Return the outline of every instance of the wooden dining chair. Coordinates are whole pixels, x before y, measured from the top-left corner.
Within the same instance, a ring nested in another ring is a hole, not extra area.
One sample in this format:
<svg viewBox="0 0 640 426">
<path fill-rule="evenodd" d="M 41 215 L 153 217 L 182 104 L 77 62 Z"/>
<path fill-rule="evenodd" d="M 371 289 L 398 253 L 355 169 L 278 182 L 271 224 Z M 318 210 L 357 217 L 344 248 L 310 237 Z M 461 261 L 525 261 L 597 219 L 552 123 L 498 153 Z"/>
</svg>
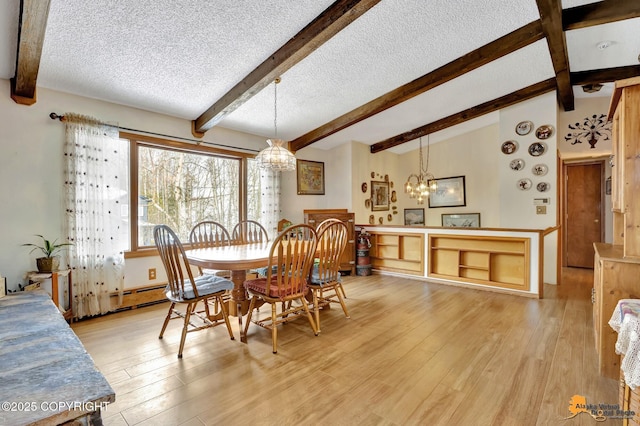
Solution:
<svg viewBox="0 0 640 426">
<path fill-rule="evenodd" d="M 231 244 L 232 240 L 230 235 L 226 228 L 220 223 L 213 221 L 202 221 L 193 226 L 189 236 L 189 241 L 192 248 L 196 249 L 229 245 Z M 221 276 L 225 278 L 230 278 L 230 271 L 226 270 L 212 270 L 199 268 L 202 274 L 214 275 Z"/>
<path fill-rule="evenodd" d="M 222 298 L 225 293 L 233 289 L 233 284 L 230 280 L 214 275 L 202 275 L 194 277 L 192 269 L 185 255 L 184 249 L 178 237 L 172 229 L 166 225 L 156 225 L 153 232 L 155 243 L 166 272 L 168 283 L 165 293 L 167 298 L 171 303 L 158 338 L 162 339 L 165 331 L 170 320 L 180 318 L 184 319 L 178 355 L 181 359 L 183 351 L 187 333 L 213 327 L 225 323 L 232 341 L 234 338 L 227 312 Z M 209 302 L 213 299 L 220 309 L 212 316 L 209 309 Z M 196 316 L 202 321 L 201 325 L 194 323 L 192 316 Z M 200 301 L 204 304 L 203 309 L 197 310 Z M 180 310 L 177 306 L 185 306 L 184 311 Z"/>
<path fill-rule="evenodd" d="M 231 235 L 232 242 L 235 244 L 245 244 L 269 241 L 269 236 L 267 231 L 259 222 L 251 220 L 244 220 L 236 224 L 233 229 Z"/>
<path fill-rule="evenodd" d="M 328 218 L 319 223 L 316 228 L 316 232 L 319 236 L 322 233 L 325 228 L 334 223 L 339 222 L 345 224 L 340 219 L 332 218 Z M 347 299 L 346 293 L 344 289 L 344 286 L 340 285 L 340 290 L 342 294 L 343 298 Z M 347 231 L 348 233 L 348 229 L 347 227 Z M 348 240 L 348 235 L 347 238 Z"/>
<path fill-rule="evenodd" d="M 271 246 L 269 263 L 265 277 L 245 281 L 244 286 L 251 296 L 247 320 L 243 333 L 246 338 L 249 325 L 252 323 L 271 330 L 272 336 L 273 354 L 277 353 L 277 329 L 278 325 L 291 321 L 301 316 L 306 315 L 315 335 L 319 334 L 304 296 L 308 291 L 307 284 L 316 249 L 317 239 L 316 232 L 311 226 L 304 224 L 298 224 L 287 228 L 278 235 Z M 252 317 L 254 309 L 259 302 L 269 303 L 271 307 L 271 315 L 262 319 Z M 291 301 L 299 301 L 300 305 L 292 306 Z"/>
<path fill-rule="evenodd" d="M 321 332 L 319 310 L 331 303 L 340 303 L 346 317 L 350 318 L 343 296 L 342 282 L 339 270 L 341 257 L 347 244 L 348 234 L 348 227 L 341 220 L 329 220 L 323 222 L 318 228 L 318 240 L 316 252 L 317 261 L 315 262 L 311 271 L 308 287 L 311 289 L 316 327 Z"/>
</svg>

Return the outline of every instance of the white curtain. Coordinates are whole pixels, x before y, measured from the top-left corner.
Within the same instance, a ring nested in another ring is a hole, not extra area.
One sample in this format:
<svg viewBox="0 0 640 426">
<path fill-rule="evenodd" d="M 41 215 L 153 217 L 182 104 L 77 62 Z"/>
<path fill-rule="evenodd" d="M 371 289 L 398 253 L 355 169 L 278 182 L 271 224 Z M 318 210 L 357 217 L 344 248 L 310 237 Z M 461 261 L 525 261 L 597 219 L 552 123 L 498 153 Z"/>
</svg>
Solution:
<svg viewBox="0 0 640 426">
<path fill-rule="evenodd" d="M 262 208 L 260 221 L 269 234 L 270 241 L 278 235 L 277 228 L 278 222 L 281 218 L 280 200 L 281 186 L 281 172 L 267 169 L 261 169 L 261 179 L 260 177 L 261 186 Z"/>
<path fill-rule="evenodd" d="M 77 318 L 102 314 L 113 310 L 121 304 L 124 279 L 124 264 L 123 249 L 127 245 L 122 240 L 122 220 L 121 211 L 123 195 L 128 193 L 127 148 L 126 142 L 120 140 L 117 128 L 103 124 L 90 117 L 67 113 L 64 118 L 66 135 L 64 151 L 65 161 L 65 180 L 66 236 L 73 245 L 69 248 L 69 266 L 73 272 L 73 311 Z M 112 298 L 112 293 L 118 297 Z"/>
</svg>

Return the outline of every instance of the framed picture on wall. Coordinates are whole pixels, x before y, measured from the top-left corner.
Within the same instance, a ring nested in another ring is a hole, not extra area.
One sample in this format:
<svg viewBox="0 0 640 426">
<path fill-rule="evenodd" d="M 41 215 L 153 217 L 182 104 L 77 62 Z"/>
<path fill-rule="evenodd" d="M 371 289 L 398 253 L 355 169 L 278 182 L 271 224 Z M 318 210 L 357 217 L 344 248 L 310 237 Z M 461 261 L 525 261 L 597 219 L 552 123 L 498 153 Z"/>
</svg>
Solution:
<svg viewBox="0 0 640 426">
<path fill-rule="evenodd" d="M 372 211 L 388 211 L 390 206 L 389 183 L 388 181 L 371 181 L 371 207 Z"/>
<path fill-rule="evenodd" d="M 467 227 L 476 228 L 480 227 L 480 213 L 466 213 L 462 214 L 442 214 L 442 227 Z"/>
<path fill-rule="evenodd" d="M 404 209 L 404 225 L 424 225 L 425 223 L 424 208 L 416 208 L 414 209 Z"/>
<path fill-rule="evenodd" d="M 466 206 L 465 183 L 465 176 L 457 176 L 446 178 L 436 179 L 437 189 L 429 193 L 429 206 L 430 208 Z"/>
<path fill-rule="evenodd" d="M 297 180 L 297 195 L 325 195 L 324 169 L 324 162 L 320 162 L 304 160 L 296 160 Z"/>
</svg>

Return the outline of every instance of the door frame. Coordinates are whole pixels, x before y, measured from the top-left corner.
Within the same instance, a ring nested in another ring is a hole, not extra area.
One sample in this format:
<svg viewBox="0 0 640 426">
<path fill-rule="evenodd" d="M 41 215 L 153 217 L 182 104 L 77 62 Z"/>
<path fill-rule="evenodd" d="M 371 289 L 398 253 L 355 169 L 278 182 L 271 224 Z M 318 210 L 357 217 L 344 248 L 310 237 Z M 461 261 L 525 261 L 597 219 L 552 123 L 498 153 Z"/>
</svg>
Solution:
<svg viewBox="0 0 640 426">
<path fill-rule="evenodd" d="M 568 231 L 567 222 L 569 218 L 567 216 L 567 189 L 568 179 L 567 170 L 569 166 L 578 165 L 587 165 L 598 164 L 601 166 L 600 215 L 600 240 L 604 242 L 605 234 L 605 204 L 606 202 L 605 191 L 606 162 L 609 157 L 608 155 L 595 157 L 567 159 L 562 160 L 561 169 L 561 179 L 562 184 L 560 190 L 561 204 L 559 202 L 562 233 L 561 256 L 561 267 L 567 267 L 567 235 Z"/>
</svg>

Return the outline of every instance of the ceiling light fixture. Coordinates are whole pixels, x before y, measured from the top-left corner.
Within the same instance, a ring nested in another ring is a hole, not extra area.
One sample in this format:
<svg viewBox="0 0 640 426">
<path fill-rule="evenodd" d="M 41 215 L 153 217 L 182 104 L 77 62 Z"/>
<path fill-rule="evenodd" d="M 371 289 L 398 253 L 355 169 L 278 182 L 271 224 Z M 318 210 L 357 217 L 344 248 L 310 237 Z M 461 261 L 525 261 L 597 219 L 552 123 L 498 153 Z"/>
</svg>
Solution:
<svg viewBox="0 0 640 426">
<path fill-rule="evenodd" d="M 277 120 L 277 85 L 281 80 L 279 77 L 274 80 L 274 138 L 266 141 L 269 145 L 268 147 L 259 152 L 259 153 L 256 157 L 257 164 L 259 168 L 277 171 L 292 171 L 296 169 L 296 158 L 285 146 L 285 141 L 281 139 L 278 139 Z"/>
<path fill-rule="evenodd" d="M 404 186 L 405 193 L 409 194 L 410 198 L 417 198 L 417 204 L 424 204 L 424 200 L 428 197 L 430 193 L 437 190 L 437 183 L 433 174 L 428 171 L 429 159 L 429 135 L 427 135 L 427 154 L 426 165 L 423 164 L 423 159 L 422 138 L 419 139 L 419 174 L 410 174 Z"/>
<path fill-rule="evenodd" d="M 588 93 L 595 93 L 601 90 L 603 86 L 602 84 L 598 83 L 593 83 L 589 84 L 581 85 L 583 92 Z"/>
</svg>

